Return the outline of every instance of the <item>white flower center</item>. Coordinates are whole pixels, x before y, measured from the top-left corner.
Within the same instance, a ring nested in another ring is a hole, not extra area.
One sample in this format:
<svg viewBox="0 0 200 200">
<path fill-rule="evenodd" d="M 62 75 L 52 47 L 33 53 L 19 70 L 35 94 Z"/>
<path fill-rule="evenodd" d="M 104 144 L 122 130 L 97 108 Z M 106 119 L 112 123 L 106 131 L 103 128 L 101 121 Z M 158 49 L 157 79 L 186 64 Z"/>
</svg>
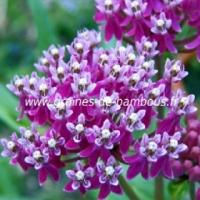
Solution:
<svg viewBox="0 0 200 200">
<path fill-rule="evenodd" d="M 138 74 L 134 74 L 131 76 L 131 80 L 136 81 L 134 82 L 138 82 L 140 80 L 140 76 Z"/>
<path fill-rule="evenodd" d="M 47 84 L 43 83 L 39 86 L 39 90 L 42 91 L 46 91 L 48 88 Z"/>
<path fill-rule="evenodd" d="M 84 131 L 84 127 L 83 124 L 79 123 L 81 124 L 77 124 L 75 127 L 75 128 L 78 133 L 80 133 Z"/>
<path fill-rule="evenodd" d="M 77 180 L 82 181 L 80 180 L 84 180 L 85 175 L 83 171 L 79 170 L 80 171 L 77 171 L 75 175 L 77 179 Z"/>
<path fill-rule="evenodd" d="M 62 101 L 58 101 L 56 105 L 56 108 L 59 110 L 64 110 L 65 108 L 65 103 Z"/>
<path fill-rule="evenodd" d="M 75 48 L 79 51 L 79 50 L 83 50 L 83 44 L 79 42 L 75 44 Z"/>
<path fill-rule="evenodd" d="M 154 88 L 151 92 L 155 97 L 156 95 L 156 97 L 160 95 L 160 89 L 156 88 Z"/>
<path fill-rule="evenodd" d="M 107 129 L 103 129 L 102 132 L 102 137 L 103 139 L 107 139 L 111 136 L 111 132 Z"/>
<path fill-rule="evenodd" d="M 132 1 L 131 6 L 133 8 L 135 8 L 135 10 L 139 10 L 138 9 L 140 6 L 138 1 L 136 0 L 134 1 Z"/>
<path fill-rule="evenodd" d="M 15 84 L 18 88 L 18 86 L 22 86 L 23 84 L 23 80 L 21 79 L 17 79 L 15 82 Z"/>
<path fill-rule="evenodd" d="M 152 47 L 152 43 L 148 41 L 147 40 L 144 44 L 144 45 L 146 48 L 147 49 L 151 49 Z"/>
<path fill-rule="evenodd" d="M 53 55 L 59 55 L 59 50 L 56 48 L 54 48 L 50 50 L 50 53 Z"/>
<path fill-rule="evenodd" d="M 44 65 L 48 65 L 49 63 L 47 59 L 45 58 L 41 58 L 41 63 Z"/>
<path fill-rule="evenodd" d="M 115 170 L 113 167 L 114 166 L 107 166 L 105 169 L 105 171 L 107 176 L 112 176 L 114 174 Z"/>
<path fill-rule="evenodd" d="M 40 151 L 38 150 L 33 153 L 33 157 L 36 161 L 37 160 L 42 157 L 42 155 Z"/>
<path fill-rule="evenodd" d="M 9 141 L 7 144 L 7 148 L 10 150 L 13 150 L 15 147 L 15 143 L 13 141 Z"/>
<path fill-rule="evenodd" d="M 153 152 L 155 152 L 157 150 L 158 146 L 154 141 L 150 141 L 152 142 L 149 142 L 147 149 Z"/>
<path fill-rule="evenodd" d="M 163 27 L 165 23 L 165 21 L 161 19 L 159 19 L 159 21 L 158 19 L 156 23 L 158 27 Z"/>
<path fill-rule="evenodd" d="M 87 79 L 83 78 L 82 77 L 79 81 L 79 85 L 80 85 L 84 86 L 87 85 Z"/>
<path fill-rule="evenodd" d="M 105 6 L 106 7 L 112 7 L 113 5 L 113 4 L 112 0 L 105 0 L 105 4 L 104 2 Z"/>
<path fill-rule="evenodd" d="M 129 118 L 133 124 L 134 123 L 138 120 L 138 115 L 136 113 L 132 113 L 129 117 Z"/>
<path fill-rule="evenodd" d="M 48 140 L 48 146 L 51 148 L 55 148 L 55 147 L 57 143 L 55 139 L 54 138 L 50 138 L 52 139 Z"/>
<path fill-rule="evenodd" d="M 147 62 L 144 62 L 142 66 L 143 66 L 143 68 L 147 70 L 148 69 L 150 68 L 150 62 L 146 61 Z"/>
<path fill-rule="evenodd" d="M 29 84 L 31 85 L 35 84 L 37 80 L 35 80 L 37 79 L 33 77 L 29 79 Z"/>
<path fill-rule="evenodd" d="M 110 106 L 112 103 L 112 98 L 109 96 L 107 96 L 103 98 L 103 104 L 107 106 Z"/>
<path fill-rule="evenodd" d="M 120 65 L 117 64 L 113 66 L 113 69 L 115 73 L 116 73 L 120 72 L 121 68 Z"/>
<path fill-rule="evenodd" d="M 180 70 L 180 65 L 179 65 L 175 63 L 172 67 L 172 70 L 176 72 L 179 72 Z"/>
<path fill-rule="evenodd" d="M 30 130 L 26 130 L 24 134 L 24 137 L 28 139 L 32 136 L 33 136 L 33 134 Z"/>
<path fill-rule="evenodd" d="M 72 65 L 72 70 L 74 70 L 75 71 L 80 69 L 80 64 L 78 62 L 74 62 Z"/>
<path fill-rule="evenodd" d="M 178 141 L 174 139 L 170 139 L 169 146 L 173 148 L 174 149 L 176 149 L 178 145 Z"/>
<path fill-rule="evenodd" d="M 64 68 L 60 66 L 60 67 L 57 68 L 57 73 L 60 74 L 64 74 Z"/>
<path fill-rule="evenodd" d="M 121 54 L 122 53 L 126 51 L 126 48 L 122 46 L 120 46 L 118 50 Z"/>
<path fill-rule="evenodd" d="M 106 54 L 101 54 L 100 59 L 103 61 L 107 61 L 108 59 L 108 55 Z"/>
<path fill-rule="evenodd" d="M 133 61 L 137 58 L 136 57 L 134 53 L 129 53 L 128 56 L 128 60 L 132 60 L 130 61 L 134 60 Z"/>
<path fill-rule="evenodd" d="M 180 101 L 180 103 L 183 103 L 181 104 L 186 105 L 188 102 L 188 98 L 186 97 L 182 97 Z"/>
</svg>

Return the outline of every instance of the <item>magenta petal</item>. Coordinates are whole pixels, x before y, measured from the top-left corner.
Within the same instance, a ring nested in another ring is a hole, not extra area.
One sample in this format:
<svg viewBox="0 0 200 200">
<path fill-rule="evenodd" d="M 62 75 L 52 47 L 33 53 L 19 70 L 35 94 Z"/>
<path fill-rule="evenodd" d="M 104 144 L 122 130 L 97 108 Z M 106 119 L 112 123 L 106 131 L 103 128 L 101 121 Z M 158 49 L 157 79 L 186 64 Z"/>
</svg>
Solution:
<svg viewBox="0 0 200 200">
<path fill-rule="evenodd" d="M 172 163 L 168 160 L 170 159 L 166 159 L 165 163 L 162 165 L 164 165 L 163 168 L 163 172 L 166 177 L 171 179 L 175 176 L 173 176 L 173 172 L 171 164 Z"/>
<path fill-rule="evenodd" d="M 199 187 L 196 193 L 196 200 L 200 200 L 200 189 Z"/>
<path fill-rule="evenodd" d="M 87 148 L 81 151 L 80 154 L 81 157 L 89 157 L 93 152 L 95 150 L 95 146 L 92 145 Z"/>
<path fill-rule="evenodd" d="M 141 173 L 144 178 L 144 179 L 148 179 L 149 177 L 149 168 L 148 163 L 146 160 L 143 166 L 143 168 L 141 172 Z"/>
<path fill-rule="evenodd" d="M 121 153 L 126 153 L 127 152 L 132 141 L 132 137 L 131 134 L 126 132 L 122 138 L 121 137 L 120 145 L 120 149 Z"/>
<path fill-rule="evenodd" d="M 122 37 L 122 31 L 120 26 L 118 25 L 119 23 L 115 20 L 113 23 L 113 27 L 114 33 L 117 39 L 120 40 Z"/>
<path fill-rule="evenodd" d="M 152 178 L 157 176 L 161 171 L 163 166 L 163 161 L 164 163 L 163 159 L 159 159 L 157 162 L 152 164 L 150 171 L 150 175 Z"/>
<path fill-rule="evenodd" d="M 98 22 L 102 22 L 100 21 L 104 20 L 104 14 L 101 13 L 97 11 L 95 16 L 94 17 L 95 21 Z"/>
<path fill-rule="evenodd" d="M 64 190 L 66 192 L 73 192 L 74 191 L 72 187 L 72 183 L 74 182 L 69 182 L 71 183 L 66 184 Z"/>
<path fill-rule="evenodd" d="M 73 139 L 70 139 L 70 141 L 69 139 L 65 145 L 65 147 L 69 150 L 75 150 L 79 148 L 79 145 L 76 143 L 75 143 Z"/>
<path fill-rule="evenodd" d="M 168 50 L 173 53 L 177 53 L 177 50 L 174 44 L 173 45 L 173 40 L 169 34 L 167 34 L 166 36 L 165 34 L 164 40 L 165 38 L 165 43 Z"/>
<path fill-rule="evenodd" d="M 57 168 L 56 168 L 53 166 L 48 166 L 48 173 L 50 174 L 54 181 L 58 181 L 59 179 L 59 174 Z"/>
<path fill-rule="evenodd" d="M 127 178 L 130 179 L 134 178 L 136 176 L 142 171 L 143 165 L 141 162 L 136 162 L 138 163 L 133 163 L 128 169 L 127 174 Z"/>
<path fill-rule="evenodd" d="M 120 195 L 124 193 L 123 192 L 120 186 L 121 185 L 116 185 L 118 186 L 111 186 L 111 190 L 112 192 Z"/>
<path fill-rule="evenodd" d="M 47 169 L 43 167 L 43 168 L 40 169 L 38 173 L 39 184 L 42 185 L 44 184 L 47 179 L 48 174 Z"/>
<path fill-rule="evenodd" d="M 104 199 L 109 195 L 110 191 L 110 186 L 107 182 L 106 184 L 103 184 L 100 189 L 100 191 L 98 197 L 99 200 L 103 200 Z"/>
<path fill-rule="evenodd" d="M 105 37 L 106 41 L 109 41 L 112 37 L 114 32 L 113 21 L 114 20 L 108 19 L 105 29 Z"/>
<path fill-rule="evenodd" d="M 191 42 L 185 45 L 185 48 L 188 49 L 194 49 L 200 45 L 200 36 L 199 36 L 196 38 Z"/>
</svg>

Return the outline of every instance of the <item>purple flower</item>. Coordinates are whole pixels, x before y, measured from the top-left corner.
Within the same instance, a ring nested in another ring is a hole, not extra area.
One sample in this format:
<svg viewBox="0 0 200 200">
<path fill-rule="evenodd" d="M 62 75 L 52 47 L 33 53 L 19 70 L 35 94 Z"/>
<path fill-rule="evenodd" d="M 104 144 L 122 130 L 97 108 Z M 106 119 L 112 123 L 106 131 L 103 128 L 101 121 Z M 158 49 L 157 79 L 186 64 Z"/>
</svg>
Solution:
<svg viewBox="0 0 200 200">
<path fill-rule="evenodd" d="M 164 147 L 167 151 L 170 158 L 177 159 L 179 158 L 179 154 L 183 152 L 187 149 L 187 145 L 183 144 L 184 143 L 179 144 L 179 143 L 181 139 L 181 132 L 175 132 L 173 136 L 169 136 L 167 132 L 164 132 L 163 135 L 162 139 L 162 143 L 164 146 Z"/>
<path fill-rule="evenodd" d="M 11 83 L 7 85 L 7 88 L 13 93 L 17 96 L 21 96 L 19 95 L 23 94 L 25 86 L 27 82 L 28 78 L 27 76 L 21 78 L 17 76 L 14 76 L 13 81 L 11 81 Z"/>
<path fill-rule="evenodd" d="M 66 63 L 62 60 L 61 60 L 59 61 L 58 62 L 58 67 L 56 68 L 51 66 L 49 69 L 52 76 L 52 79 L 57 83 L 64 82 L 66 80 L 68 73 L 68 67 Z"/>
<path fill-rule="evenodd" d="M 76 165 L 74 170 L 67 170 L 66 173 L 67 177 L 71 180 L 73 181 L 71 182 L 65 186 L 65 191 L 68 192 L 74 191 L 77 190 L 82 187 L 86 190 L 90 188 L 92 184 L 91 183 L 91 179 L 95 174 L 95 170 L 91 167 L 87 167 L 83 165 L 79 160 L 78 162 L 77 160 Z"/>
<path fill-rule="evenodd" d="M 159 52 L 160 51 L 156 50 L 158 43 L 155 41 L 148 41 L 150 40 L 146 37 L 144 36 L 142 37 L 140 42 L 136 41 L 136 45 L 137 51 L 138 53 L 144 56 L 151 57 L 149 58 L 153 57 L 159 53 Z"/>
<path fill-rule="evenodd" d="M 19 147 L 19 143 L 18 145 L 17 138 L 18 140 L 16 133 L 13 133 L 11 137 L 11 140 L 3 139 L 0 140 L 0 142 L 4 149 L 1 153 L 1 156 L 4 157 L 16 158 L 18 155 Z"/>
<path fill-rule="evenodd" d="M 74 93 L 78 93 L 80 96 L 84 96 L 87 95 L 87 94 L 92 92 L 96 86 L 96 84 L 91 82 L 91 74 L 89 73 L 83 73 L 85 74 L 77 75 L 79 74 L 74 74 L 73 77 L 74 82 L 71 85 L 72 89 Z"/>
<path fill-rule="evenodd" d="M 50 110 L 52 118 L 54 119 L 61 120 L 67 118 L 72 115 L 73 111 L 70 108 L 71 106 L 69 102 L 70 102 L 73 100 L 70 98 L 64 100 L 58 92 L 55 97 L 55 101 L 52 103 L 50 103 L 47 105 L 49 110 Z"/>
<path fill-rule="evenodd" d="M 160 16 L 159 17 L 153 16 L 151 18 L 152 26 L 151 31 L 156 34 L 166 35 L 164 34 L 168 33 L 168 31 L 170 28 L 172 24 L 172 21 L 169 19 L 167 19 L 165 13 L 160 13 Z"/>
<path fill-rule="evenodd" d="M 21 136 L 18 140 L 19 144 L 23 145 L 24 148 L 27 147 L 32 144 L 38 143 L 40 139 L 40 136 L 37 130 L 36 125 L 37 124 L 33 123 L 30 128 L 26 129 L 28 128 L 21 127 L 20 126 L 19 131 L 21 135 Z"/>
<path fill-rule="evenodd" d="M 67 129 L 72 133 L 74 142 L 77 143 L 81 142 L 82 138 L 85 133 L 86 128 L 85 127 L 86 122 L 85 120 L 85 116 L 82 112 L 78 117 L 77 123 L 76 124 L 69 122 L 66 124 Z"/>
<path fill-rule="evenodd" d="M 200 60 L 200 36 L 197 36 L 194 40 L 189 43 L 185 45 L 185 48 L 190 50 L 195 49 L 197 54 L 197 58 L 199 62 Z"/>
<path fill-rule="evenodd" d="M 145 12 L 147 6 L 147 2 L 145 2 L 142 0 L 132 0 L 134 1 L 129 0 L 125 0 L 125 4 L 126 6 L 124 10 L 125 13 L 129 16 L 141 17 L 144 12 Z"/>
<path fill-rule="evenodd" d="M 86 69 L 88 62 L 87 64 L 87 60 L 83 60 L 80 62 L 77 61 L 75 57 L 72 56 L 68 64 L 69 65 L 69 69 L 71 73 L 78 73 L 76 74 L 80 73 Z"/>
<path fill-rule="evenodd" d="M 136 130 L 143 130 L 145 129 L 145 125 L 141 120 L 144 118 L 145 114 L 145 110 L 140 110 L 136 112 L 132 105 L 129 105 L 127 109 L 125 114 L 122 115 L 122 124 L 127 128 L 125 129 L 131 132 L 135 131 Z"/>
<path fill-rule="evenodd" d="M 49 159 L 49 154 L 45 148 L 41 148 L 33 147 L 28 149 L 28 156 L 25 157 L 25 162 L 33 166 L 36 170 L 40 170 L 44 165 L 44 164 L 48 163 Z"/>
<path fill-rule="evenodd" d="M 47 147 L 46 151 L 49 151 L 49 153 L 52 153 L 56 156 L 60 156 L 61 154 L 62 148 L 63 148 L 65 143 L 65 139 L 64 138 L 59 136 L 59 135 L 55 130 L 51 129 L 48 133 L 44 135 L 46 136 L 41 136 L 41 139 L 42 143 L 46 145 Z"/>
<path fill-rule="evenodd" d="M 185 95 L 183 91 L 179 89 L 177 92 L 176 90 L 176 92 L 172 98 L 172 110 L 176 112 L 179 115 L 191 114 L 197 111 L 197 109 L 194 105 L 195 96 L 193 95 L 183 96 Z"/>
<path fill-rule="evenodd" d="M 97 4 L 97 6 L 96 6 L 98 10 L 102 13 L 104 13 L 110 15 L 117 11 L 118 11 L 118 10 L 120 6 L 119 0 L 95 0 Z"/>
<path fill-rule="evenodd" d="M 146 157 L 149 162 L 155 162 L 159 159 L 158 158 L 163 156 L 166 155 L 167 152 L 164 147 L 160 147 L 161 140 L 161 136 L 157 134 L 157 135 L 153 136 L 155 137 L 149 138 L 148 135 L 143 135 L 142 140 L 140 144 L 140 154 L 145 157 Z"/>
<path fill-rule="evenodd" d="M 98 101 L 97 99 L 97 106 L 100 107 L 103 112 L 110 113 L 112 114 L 115 113 L 120 110 L 120 106 L 121 105 L 117 104 L 117 101 L 119 97 L 118 98 L 118 93 L 116 93 L 114 92 L 111 96 L 107 95 L 107 92 L 103 89 L 100 90 L 100 96 Z"/>
<path fill-rule="evenodd" d="M 56 88 L 54 87 L 52 87 L 51 82 L 52 81 L 48 78 L 43 77 L 39 79 L 36 85 L 36 88 L 35 89 L 30 91 L 30 95 L 31 95 L 35 98 L 45 98 L 54 94 L 56 90 Z"/>
<path fill-rule="evenodd" d="M 163 0 L 165 4 L 169 6 L 171 8 L 175 7 L 179 5 L 184 1 L 182 0 Z"/>
<path fill-rule="evenodd" d="M 120 139 L 120 131 L 118 130 L 111 130 L 111 124 L 109 120 L 107 118 L 104 122 L 102 127 L 100 129 L 98 126 L 94 125 L 92 129 L 88 129 L 88 139 L 90 142 L 94 142 L 98 147 L 103 147 L 110 150 L 114 148 L 114 144 L 118 142 Z"/>
<path fill-rule="evenodd" d="M 165 78 L 170 79 L 174 82 L 176 82 L 180 81 L 188 75 L 188 72 L 185 71 L 184 66 L 182 62 L 178 60 L 178 61 L 167 59 L 165 66 L 165 70 L 164 75 Z"/>
<path fill-rule="evenodd" d="M 116 160 L 112 156 L 107 159 L 106 163 L 102 162 L 104 161 L 99 161 L 97 164 L 97 168 L 99 179 L 99 181 L 101 185 L 99 195 L 99 199 L 104 199 L 108 196 L 111 191 L 117 191 L 113 189 L 116 188 L 118 188 L 119 192 L 121 190 L 119 186 L 118 176 L 122 173 L 122 167 L 116 163 Z"/>
</svg>

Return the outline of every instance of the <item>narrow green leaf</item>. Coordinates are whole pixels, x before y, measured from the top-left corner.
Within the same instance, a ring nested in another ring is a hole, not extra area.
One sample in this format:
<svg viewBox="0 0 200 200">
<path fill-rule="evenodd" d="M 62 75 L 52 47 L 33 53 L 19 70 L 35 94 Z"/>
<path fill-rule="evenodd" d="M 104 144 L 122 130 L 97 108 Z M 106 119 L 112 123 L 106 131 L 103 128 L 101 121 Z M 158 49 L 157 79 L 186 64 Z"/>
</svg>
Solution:
<svg viewBox="0 0 200 200">
<path fill-rule="evenodd" d="M 0 120 L 7 125 L 7 126 L 16 131 L 20 125 L 24 125 L 24 126 L 28 125 L 28 121 L 26 120 L 24 120 L 19 123 L 16 120 L 18 116 L 18 111 L 17 113 L 16 109 L 18 102 L 16 98 L 8 91 L 6 87 L 1 84 L 0 85 Z"/>
<path fill-rule="evenodd" d="M 178 200 L 182 199 L 182 198 L 186 193 L 188 191 L 188 187 L 189 185 L 187 180 L 179 180 L 181 181 L 176 181 L 170 182 L 168 187 L 170 195 L 171 195 L 171 199 L 174 200 Z"/>
<path fill-rule="evenodd" d="M 47 48 L 49 45 L 57 42 L 56 34 L 55 33 L 52 25 L 50 22 L 47 11 L 44 5 L 41 0 L 28 0 L 28 4 L 32 13 L 33 18 L 35 25 L 36 30 L 38 35 L 38 42 L 39 50 L 41 51 Z"/>
</svg>

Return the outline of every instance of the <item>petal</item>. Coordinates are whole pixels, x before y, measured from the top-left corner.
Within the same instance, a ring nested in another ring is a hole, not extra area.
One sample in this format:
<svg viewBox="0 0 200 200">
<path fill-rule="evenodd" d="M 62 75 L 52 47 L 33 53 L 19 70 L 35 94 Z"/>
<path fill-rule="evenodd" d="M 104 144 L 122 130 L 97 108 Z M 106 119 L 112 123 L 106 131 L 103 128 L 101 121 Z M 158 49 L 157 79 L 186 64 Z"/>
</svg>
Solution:
<svg viewBox="0 0 200 200">
<path fill-rule="evenodd" d="M 108 184 L 103 184 L 100 189 L 99 196 L 98 194 L 98 199 L 103 200 L 104 199 L 109 195 L 110 191 L 110 185 Z"/>
<path fill-rule="evenodd" d="M 44 167 L 40 169 L 38 173 L 39 184 L 42 185 L 44 184 L 47 179 L 48 174 L 46 168 L 45 169 Z"/>
</svg>

